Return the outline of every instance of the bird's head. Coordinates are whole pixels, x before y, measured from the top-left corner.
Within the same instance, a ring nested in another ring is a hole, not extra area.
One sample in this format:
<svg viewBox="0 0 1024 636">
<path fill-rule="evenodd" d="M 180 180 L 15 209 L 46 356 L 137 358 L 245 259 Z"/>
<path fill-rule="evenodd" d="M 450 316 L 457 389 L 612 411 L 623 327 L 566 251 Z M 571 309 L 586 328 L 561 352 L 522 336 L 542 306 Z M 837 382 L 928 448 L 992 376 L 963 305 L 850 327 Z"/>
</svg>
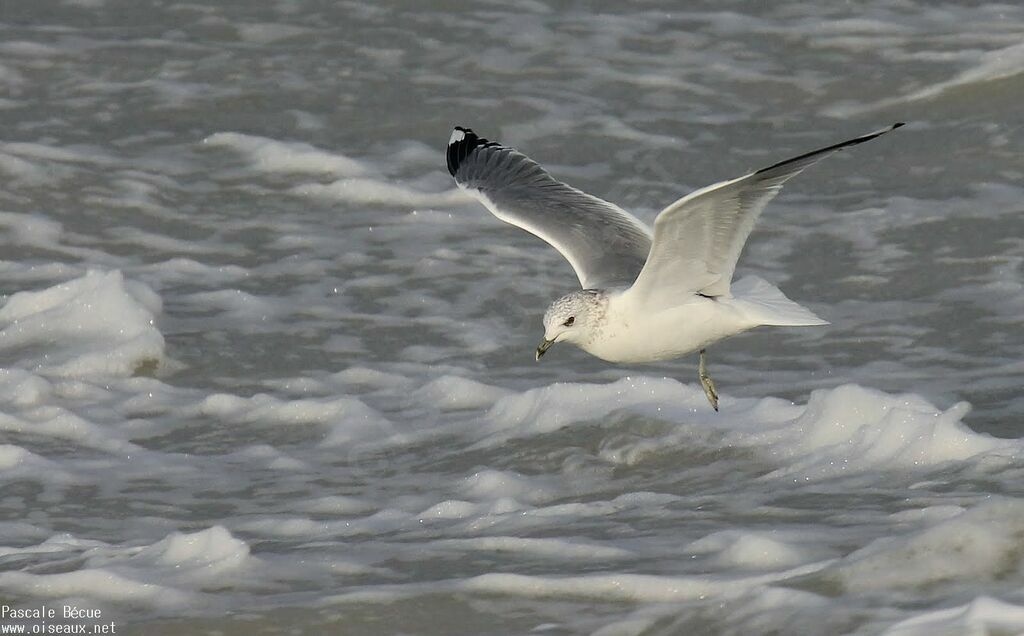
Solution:
<svg viewBox="0 0 1024 636">
<path fill-rule="evenodd" d="M 587 341 L 592 335 L 603 312 L 600 293 L 592 290 L 573 291 L 553 302 L 546 311 L 543 320 L 545 336 L 536 350 L 536 357 L 538 361 L 555 342 L 567 341 L 579 345 Z"/>
</svg>

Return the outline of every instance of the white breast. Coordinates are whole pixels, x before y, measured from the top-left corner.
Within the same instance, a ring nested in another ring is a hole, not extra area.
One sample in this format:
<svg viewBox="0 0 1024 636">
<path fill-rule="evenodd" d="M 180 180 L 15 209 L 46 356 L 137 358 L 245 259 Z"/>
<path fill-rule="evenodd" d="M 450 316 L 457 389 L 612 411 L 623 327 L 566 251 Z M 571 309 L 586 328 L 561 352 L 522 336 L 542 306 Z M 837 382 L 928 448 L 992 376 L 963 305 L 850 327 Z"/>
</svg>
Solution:
<svg viewBox="0 0 1024 636">
<path fill-rule="evenodd" d="M 637 310 L 621 296 L 611 296 L 603 326 L 595 332 L 594 337 L 580 346 L 587 352 L 606 361 L 618 363 L 637 363 L 673 359 L 698 350 L 716 341 L 749 329 L 756 325 L 734 308 L 728 299 L 716 300 L 695 296 L 684 304 L 654 313 Z"/>
</svg>

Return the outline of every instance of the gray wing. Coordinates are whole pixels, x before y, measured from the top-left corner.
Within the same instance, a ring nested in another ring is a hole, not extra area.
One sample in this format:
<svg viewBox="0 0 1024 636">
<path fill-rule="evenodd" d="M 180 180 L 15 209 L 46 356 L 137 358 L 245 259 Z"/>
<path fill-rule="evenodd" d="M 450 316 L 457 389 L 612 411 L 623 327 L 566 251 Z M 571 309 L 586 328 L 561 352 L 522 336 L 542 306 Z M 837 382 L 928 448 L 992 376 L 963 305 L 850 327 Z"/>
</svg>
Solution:
<svg viewBox="0 0 1024 636">
<path fill-rule="evenodd" d="M 474 195 L 498 218 L 538 236 L 559 251 L 571 264 L 584 290 L 631 285 L 643 267 L 650 250 L 651 232 L 644 224 L 621 208 L 555 180 L 539 165 L 518 151 L 478 136 L 470 129 L 455 126 L 447 146 L 447 166 L 460 188 Z"/>
<path fill-rule="evenodd" d="M 783 161 L 734 180 L 722 182 L 700 189 L 678 200 L 660 212 L 655 221 L 653 243 L 649 258 L 632 288 L 638 301 L 659 306 L 676 302 L 686 293 L 699 293 L 709 296 L 728 295 L 736 264 L 743 247 L 760 213 L 781 189 L 784 183 L 818 161 L 842 149 L 869 141 L 903 125 L 898 123 L 887 128 Z"/>
</svg>

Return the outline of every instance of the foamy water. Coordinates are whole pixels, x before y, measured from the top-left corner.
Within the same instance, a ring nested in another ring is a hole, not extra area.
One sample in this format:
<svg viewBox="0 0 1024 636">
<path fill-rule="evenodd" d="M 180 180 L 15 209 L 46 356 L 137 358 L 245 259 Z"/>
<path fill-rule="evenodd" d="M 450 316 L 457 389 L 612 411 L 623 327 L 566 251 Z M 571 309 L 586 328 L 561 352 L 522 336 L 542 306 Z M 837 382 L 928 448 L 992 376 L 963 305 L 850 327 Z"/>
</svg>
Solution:
<svg viewBox="0 0 1024 636">
<path fill-rule="evenodd" d="M 54 623 L 115 623 L 119 633 L 570 634 L 999 634 L 1024 632 L 1024 433 L 1024 275 L 1024 115 L 1024 10 L 1011 4 L 701 5 L 599 3 L 569 8 L 532 1 L 459 5 L 343 3 L 134 4 L 91 1 L 6 7 L 0 14 L 0 275 L 0 595 L 12 610 L 75 607 L 91 614 Z M 575 284 L 571 270 L 551 248 L 495 219 L 452 187 L 442 153 L 452 124 L 465 125 L 524 150 L 565 180 L 651 220 L 660 207 L 689 190 L 902 119 L 910 125 L 883 139 L 836 156 L 791 182 L 762 217 L 737 271 L 764 277 L 833 324 L 819 329 L 761 329 L 709 348 L 710 368 L 722 395 L 722 413 L 712 413 L 696 380 L 696 358 L 635 368 L 614 367 L 565 346 L 534 362 L 544 307 Z M 38 626 L 41 618 L 0 620 Z"/>
</svg>

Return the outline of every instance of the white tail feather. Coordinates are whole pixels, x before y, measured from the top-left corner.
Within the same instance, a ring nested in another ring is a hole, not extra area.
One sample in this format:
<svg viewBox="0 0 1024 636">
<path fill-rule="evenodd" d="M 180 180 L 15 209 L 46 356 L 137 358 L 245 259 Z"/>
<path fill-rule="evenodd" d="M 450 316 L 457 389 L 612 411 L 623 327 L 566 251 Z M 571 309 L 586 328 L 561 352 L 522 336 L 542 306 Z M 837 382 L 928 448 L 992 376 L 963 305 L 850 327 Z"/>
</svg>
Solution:
<svg viewBox="0 0 1024 636">
<path fill-rule="evenodd" d="M 812 326 L 830 324 L 826 321 L 821 319 L 808 309 L 787 298 L 780 290 L 761 278 L 754 276 L 748 276 L 732 285 L 733 305 L 758 325 L 777 326 Z"/>
</svg>

